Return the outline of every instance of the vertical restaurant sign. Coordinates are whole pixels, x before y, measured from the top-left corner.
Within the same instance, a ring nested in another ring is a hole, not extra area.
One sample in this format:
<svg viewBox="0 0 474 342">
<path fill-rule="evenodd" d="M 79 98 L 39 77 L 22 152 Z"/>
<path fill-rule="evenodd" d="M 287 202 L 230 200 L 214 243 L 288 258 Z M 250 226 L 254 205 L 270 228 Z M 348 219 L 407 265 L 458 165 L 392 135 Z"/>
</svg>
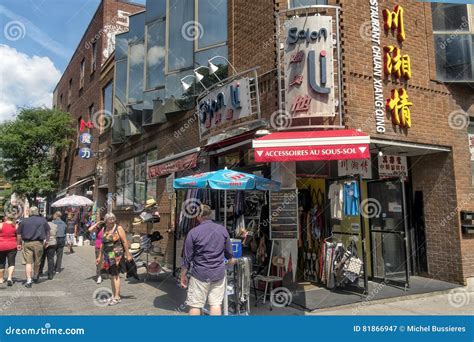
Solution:
<svg viewBox="0 0 474 342">
<path fill-rule="evenodd" d="M 402 176 L 405 181 L 408 177 L 407 156 L 388 155 L 378 156 L 378 166 L 379 178 L 386 178 L 397 177 Z"/>
<path fill-rule="evenodd" d="M 284 54 L 285 86 L 286 91 L 285 102 L 285 108 L 293 118 L 316 117 L 331 117 L 335 115 L 334 74 L 332 20 L 332 16 L 312 16 L 291 19 L 285 25 L 285 33 L 286 37 Z"/>
<path fill-rule="evenodd" d="M 251 115 L 250 83 L 248 78 L 240 78 L 229 83 L 212 91 L 197 102 L 197 110 L 199 121 L 199 125 L 201 140 L 211 135 L 211 131 L 214 129 L 237 120 Z"/>
<path fill-rule="evenodd" d="M 355 159 L 353 160 L 338 160 L 338 176 L 355 175 L 360 174 L 363 179 L 372 179 L 372 168 L 371 159 Z"/>
<path fill-rule="evenodd" d="M 369 0 L 370 8 L 371 37 L 372 49 L 373 73 L 374 103 L 374 114 L 377 133 L 385 134 L 385 101 L 383 93 L 383 74 L 382 51 L 380 43 L 381 32 L 379 14 L 379 5 L 378 0 Z"/>
</svg>

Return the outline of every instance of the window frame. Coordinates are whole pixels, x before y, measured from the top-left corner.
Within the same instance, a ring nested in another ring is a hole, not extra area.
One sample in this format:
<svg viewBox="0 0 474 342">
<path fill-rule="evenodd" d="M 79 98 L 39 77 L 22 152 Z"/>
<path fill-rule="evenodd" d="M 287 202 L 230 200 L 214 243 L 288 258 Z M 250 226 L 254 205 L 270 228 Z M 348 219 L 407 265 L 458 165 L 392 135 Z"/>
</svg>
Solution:
<svg viewBox="0 0 474 342">
<path fill-rule="evenodd" d="M 145 35 L 144 40 L 138 40 L 128 44 L 127 61 L 127 67 L 126 74 L 127 72 L 126 79 L 127 77 L 126 86 L 126 91 L 125 104 L 127 105 L 131 105 L 143 103 L 143 99 L 138 101 L 132 102 L 129 101 L 129 95 L 130 75 L 130 54 L 132 46 L 143 44 L 145 51 L 143 65 L 144 69 L 142 77 L 143 77 L 142 87 L 141 92 L 143 93 L 145 90 L 146 83 L 145 85 L 146 70 L 145 66 L 146 60 L 146 37 Z"/>
<path fill-rule="evenodd" d="M 115 197 L 114 204 L 115 208 L 121 209 L 130 206 L 124 203 L 125 190 L 126 186 L 132 184 L 134 189 L 132 190 L 133 196 L 133 201 L 132 206 L 137 202 L 135 202 L 136 196 L 136 166 L 137 168 L 136 159 L 141 158 L 139 157 L 144 157 L 145 169 L 145 188 L 144 186 L 145 202 L 148 197 L 148 191 L 149 183 L 155 181 L 155 189 L 157 189 L 157 184 L 156 180 L 152 179 L 148 179 L 148 174 L 147 172 L 148 168 L 148 164 L 154 161 L 149 161 L 148 156 L 153 153 L 158 152 L 158 148 L 154 148 L 145 152 L 123 160 L 119 162 L 115 163 L 114 173 L 115 175 L 115 188 L 116 194 L 118 188 L 123 188 L 122 197 L 122 205 L 117 205 L 117 197 Z M 125 170 L 125 163 L 131 160 L 132 162 L 132 169 L 133 173 L 132 177 L 132 181 L 127 183 L 125 171 L 123 177 L 123 182 L 119 184 L 117 182 L 117 172 L 119 169 L 119 165 L 123 165 L 123 169 Z M 155 193 L 152 197 L 156 197 Z"/>
<path fill-rule="evenodd" d="M 199 48 L 199 39 L 195 37 L 194 41 L 193 39 L 194 45 L 194 54 L 198 52 L 205 51 L 209 49 L 210 49 L 227 45 L 228 41 L 228 36 L 229 32 L 228 31 L 228 26 L 227 28 L 227 36 L 225 41 L 223 42 L 211 45 L 201 48 Z M 195 1 L 194 6 L 194 22 L 200 24 L 199 17 L 199 0 L 193 0 Z M 227 13 L 226 24 L 228 25 L 228 10 Z M 195 59 L 194 62 L 195 64 Z"/>
<path fill-rule="evenodd" d="M 454 5 L 462 5 L 467 7 L 467 14 L 468 30 L 464 31 L 458 29 L 454 30 L 435 30 L 433 21 L 432 24 L 432 31 L 434 43 L 435 63 L 436 72 L 435 77 L 436 81 L 443 83 L 466 83 L 474 81 L 474 60 L 472 60 L 474 51 L 474 4 L 453 4 Z M 438 48 L 437 49 L 436 38 L 439 36 L 448 36 L 453 37 L 466 36 L 471 37 L 471 69 L 472 79 L 470 80 L 461 79 L 443 80 L 443 78 L 439 76 L 437 68 Z M 431 17 L 433 20 L 433 10 L 431 13 Z"/>
<path fill-rule="evenodd" d="M 80 66 L 80 70 L 79 85 L 79 89 L 85 88 L 84 87 L 85 69 L 85 59 L 84 57 L 81 61 Z"/>
<path fill-rule="evenodd" d="M 168 5 L 169 1 L 167 0 L 166 3 L 167 16 L 156 19 L 150 22 L 145 24 L 145 44 L 144 42 L 145 50 L 144 75 L 144 92 L 157 90 L 165 88 L 166 84 L 166 79 L 168 67 L 167 63 L 168 55 L 168 19 L 167 21 L 168 15 Z M 163 86 L 159 86 L 155 87 L 147 88 L 147 84 L 148 54 L 148 27 L 159 23 L 164 21 L 165 31 L 165 56 L 164 71 L 165 81 Z"/>
<path fill-rule="evenodd" d="M 292 0 L 287 0 L 287 8 L 290 9 L 295 9 L 304 8 L 308 6 L 302 6 L 292 7 L 291 4 Z M 318 6 L 316 5 L 321 6 L 328 5 L 328 0 L 325 0 L 325 4 L 318 4 L 308 5 L 311 6 Z M 314 0 L 316 2 L 320 0 Z"/>
</svg>

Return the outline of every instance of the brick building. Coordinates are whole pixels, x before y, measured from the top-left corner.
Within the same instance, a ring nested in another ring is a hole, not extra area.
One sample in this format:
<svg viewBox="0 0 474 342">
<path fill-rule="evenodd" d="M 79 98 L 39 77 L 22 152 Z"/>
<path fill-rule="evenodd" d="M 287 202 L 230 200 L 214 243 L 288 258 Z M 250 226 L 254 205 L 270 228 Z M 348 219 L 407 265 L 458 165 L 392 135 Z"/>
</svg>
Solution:
<svg viewBox="0 0 474 342">
<path fill-rule="evenodd" d="M 104 0 L 99 5 L 91 21 L 85 31 L 68 65 L 54 91 L 54 106 L 70 113 L 77 127 L 77 136 L 73 137 L 68 150 L 62 157 L 59 177 L 60 181 L 60 190 L 58 197 L 74 193 L 79 195 L 94 194 L 97 160 L 95 156 L 98 149 L 98 140 L 101 129 L 99 126 L 106 116 L 103 111 L 103 94 L 104 90 L 101 86 L 101 74 L 106 60 L 114 52 L 114 37 L 116 33 L 121 32 L 128 29 L 128 15 L 144 9 L 142 6 L 124 1 L 112 0 Z M 86 146 L 80 143 L 79 138 L 81 122 L 94 123 L 94 128 L 83 127 L 82 133 L 89 131 L 92 135 L 91 156 L 83 160 L 80 155 L 80 148 Z"/>
<path fill-rule="evenodd" d="M 173 178 L 224 168 L 253 173 L 280 181 L 285 188 L 297 188 L 301 194 L 313 190 L 322 194 L 324 223 L 320 237 L 336 236 L 346 246 L 355 235 L 366 276 L 407 285 L 413 274 L 464 284 L 474 274 L 474 253 L 471 213 L 474 209 L 474 164 L 470 149 L 474 111 L 472 42 L 474 30 L 472 5 L 435 5 L 405 1 L 348 0 L 330 1 L 277 0 L 216 2 L 199 0 L 175 1 L 147 1 L 146 11 L 130 16 L 129 31 L 117 35 L 114 59 L 113 125 L 110 137 L 104 132 L 100 150 L 108 150 L 104 167 L 114 212 L 128 232 L 143 233 L 147 231 L 146 224 L 132 225 L 136 208 L 152 196 L 158 200 L 162 221 L 151 228 L 160 230 L 165 238 L 158 243 L 164 263 L 179 266 L 179 254 L 184 235 L 178 218 L 185 194 L 169 187 Z M 357 182 L 360 208 L 335 218 L 329 208 L 334 203 L 329 195 L 330 185 Z M 306 278 L 304 254 L 318 253 L 318 240 L 309 251 L 301 237 L 276 242 L 275 252 L 298 265 L 298 278 Z M 362 148 L 360 157 L 300 158 L 306 153 L 334 153 L 343 142 L 347 148 Z M 232 107 L 225 99 L 209 109 L 204 105 L 220 94 L 235 94 L 235 87 L 240 87 L 240 107 Z M 376 214 L 364 212 L 363 203 L 375 206 Z M 100 86 L 112 78 L 110 67 Z M 221 219 L 220 208 L 216 208 L 217 219 Z"/>
</svg>

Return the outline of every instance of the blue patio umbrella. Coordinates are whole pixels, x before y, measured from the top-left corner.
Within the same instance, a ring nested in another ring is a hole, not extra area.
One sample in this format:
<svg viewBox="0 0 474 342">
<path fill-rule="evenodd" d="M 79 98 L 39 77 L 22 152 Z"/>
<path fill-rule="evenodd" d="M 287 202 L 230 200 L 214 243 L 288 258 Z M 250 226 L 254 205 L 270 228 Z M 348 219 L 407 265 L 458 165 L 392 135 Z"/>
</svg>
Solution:
<svg viewBox="0 0 474 342">
<path fill-rule="evenodd" d="M 190 176 L 175 179 L 172 186 L 176 189 L 209 189 L 224 190 L 225 194 L 224 199 L 224 226 L 226 226 L 227 220 L 227 214 L 226 210 L 227 206 L 227 190 L 248 190 L 279 191 L 282 183 L 251 174 L 227 169 L 197 174 Z"/>
</svg>

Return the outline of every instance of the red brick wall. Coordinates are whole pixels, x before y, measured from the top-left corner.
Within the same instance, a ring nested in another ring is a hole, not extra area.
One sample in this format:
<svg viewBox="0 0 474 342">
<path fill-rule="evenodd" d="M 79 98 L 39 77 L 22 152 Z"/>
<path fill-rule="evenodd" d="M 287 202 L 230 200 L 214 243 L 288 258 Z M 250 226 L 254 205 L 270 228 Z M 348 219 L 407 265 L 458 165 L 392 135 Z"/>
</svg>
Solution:
<svg viewBox="0 0 474 342">
<path fill-rule="evenodd" d="M 113 0 L 103 0 L 96 11 L 92 19 L 76 49 L 57 86 L 58 100 L 62 93 L 63 102 L 58 104 L 60 108 L 67 111 L 70 104 L 69 111 L 72 115 L 75 129 L 79 117 L 89 120 L 88 115 L 90 106 L 94 104 L 94 111 L 101 110 L 101 92 L 100 79 L 102 59 L 102 50 L 104 46 L 105 35 L 103 29 L 104 25 L 113 24 L 116 19 L 117 8 L 129 12 L 134 13 L 143 10 L 143 7 L 124 3 Z M 85 177 L 95 172 L 96 163 L 96 159 L 82 160 L 76 153 L 76 136 L 72 136 L 73 141 L 67 154 L 67 160 L 63 159 L 60 172 L 60 186 L 64 187 L 77 181 L 77 179 Z M 95 39 L 98 39 L 97 44 L 97 59 L 96 63 L 97 67 L 95 71 L 91 74 L 91 68 L 92 50 L 90 46 Z M 85 60 L 84 86 L 81 94 L 79 90 L 80 64 L 83 59 Z M 98 129 L 92 131 L 94 140 L 96 143 L 92 145 L 92 150 L 97 151 Z M 70 103 L 68 103 L 68 95 L 69 81 L 72 77 L 72 94 Z"/>
<path fill-rule="evenodd" d="M 406 41 L 402 43 L 402 53 L 410 54 L 413 77 L 408 82 L 408 95 L 413 104 L 411 108 L 412 128 L 405 132 L 393 127 L 388 118 L 386 122 L 386 134 L 376 134 L 373 110 L 373 91 L 371 43 L 364 32 L 371 32 L 364 29 L 370 22 L 369 0 L 341 0 L 344 42 L 345 117 L 348 127 L 359 128 L 371 135 L 380 138 L 447 146 L 452 148 L 452 154 L 436 157 L 426 156 L 419 165 L 413 168 L 413 185 L 415 189 L 422 189 L 427 195 L 434 189 L 433 195 L 427 196 L 426 220 L 429 239 L 428 248 L 430 274 L 441 279 L 460 281 L 464 278 L 474 275 L 474 240 L 460 234 L 459 213 L 461 209 L 474 210 L 474 201 L 469 199 L 469 195 L 474 193 L 471 181 L 470 159 L 466 129 L 452 129 L 448 121 L 449 114 L 460 110 L 474 115 L 474 94 L 471 88 L 465 85 L 449 86 L 435 81 L 434 51 L 430 5 L 411 1 L 379 1 L 381 21 L 383 8 L 393 9 L 396 4 L 402 5 L 405 10 Z M 400 85 L 386 79 L 384 86 L 384 97 L 389 99 L 391 90 Z M 394 36 L 382 33 L 381 46 L 392 44 L 399 46 Z M 456 213 L 455 217 L 440 229 L 440 223 L 445 215 L 452 211 Z M 443 174 L 448 167 L 449 175 Z"/>
</svg>

